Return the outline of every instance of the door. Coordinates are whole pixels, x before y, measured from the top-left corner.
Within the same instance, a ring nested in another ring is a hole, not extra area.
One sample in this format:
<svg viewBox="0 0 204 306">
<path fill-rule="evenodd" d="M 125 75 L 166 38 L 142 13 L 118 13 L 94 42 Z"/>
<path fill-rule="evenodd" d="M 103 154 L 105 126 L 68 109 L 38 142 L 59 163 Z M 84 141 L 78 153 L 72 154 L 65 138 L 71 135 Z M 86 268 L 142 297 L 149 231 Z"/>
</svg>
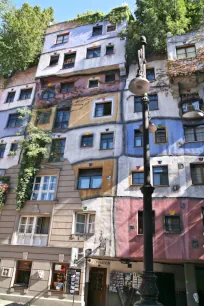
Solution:
<svg viewBox="0 0 204 306">
<path fill-rule="evenodd" d="M 88 301 L 87 306 L 105 306 L 106 296 L 106 278 L 107 270 L 104 268 L 98 268 L 92 267 L 90 271 L 89 279 L 88 294 Z"/>
<path fill-rule="evenodd" d="M 155 273 L 157 277 L 157 284 L 159 292 L 159 294 L 158 298 L 159 302 L 163 304 L 163 306 L 171 306 L 176 305 L 175 285 L 174 280 L 174 274 L 172 273 Z"/>
</svg>

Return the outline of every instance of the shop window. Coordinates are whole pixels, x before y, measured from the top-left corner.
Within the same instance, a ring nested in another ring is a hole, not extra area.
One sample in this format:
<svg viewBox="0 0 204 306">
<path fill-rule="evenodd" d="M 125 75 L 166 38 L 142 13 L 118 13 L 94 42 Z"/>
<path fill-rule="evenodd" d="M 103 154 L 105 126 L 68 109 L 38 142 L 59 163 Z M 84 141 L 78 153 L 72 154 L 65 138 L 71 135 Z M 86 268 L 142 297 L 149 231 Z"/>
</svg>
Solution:
<svg viewBox="0 0 204 306">
<path fill-rule="evenodd" d="M 79 169 L 78 184 L 78 189 L 98 189 L 102 187 L 102 168 L 97 168 L 99 169 Z"/>
<path fill-rule="evenodd" d="M 16 152 L 18 149 L 18 144 L 16 143 L 12 143 L 10 148 L 10 152 L 16 153 Z"/>
<path fill-rule="evenodd" d="M 20 114 L 10 114 L 8 119 L 7 128 L 20 127 L 22 127 L 24 123 L 24 120 L 22 118 L 18 118 L 20 117 Z"/>
<path fill-rule="evenodd" d="M 96 58 L 96 57 L 100 57 L 101 53 L 101 47 L 96 47 L 94 48 L 88 48 L 87 51 L 87 59 Z"/>
<path fill-rule="evenodd" d="M 56 44 L 60 44 L 68 42 L 69 37 L 69 33 L 63 33 L 65 34 L 57 35 Z"/>
<path fill-rule="evenodd" d="M 0 144 L 0 158 L 3 158 L 6 147 L 6 144 Z"/>
<path fill-rule="evenodd" d="M 62 292 L 65 291 L 66 277 L 69 268 L 69 264 L 59 263 L 53 263 L 52 270 L 52 277 L 51 286 L 51 290 L 62 291 Z"/>
<path fill-rule="evenodd" d="M 17 244 L 20 245 L 41 246 L 47 246 L 49 229 L 50 219 L 50 217 L 45 217 L 35 216 L 31 217 L 27 216 L 21 216 L 18 229 L 17 236 Z"/>
<path fill-rule="evenodd" d="M 106 46 L 106 55 L 110 55 L 114 54 L 114 46 L 110 45 L 112 46 Z"/>
<path fill-rule="evenodd" d="M 21 90 L 19 100 L 24 100 L 32 98 L 31 97 L 32 92 L 32 88 L 28 88 L 30 89 L 23 89 Z"/>
<path fill-rule="evenodd" d="M 68 126 L 69 119 L 70 115 L 70 109 L 59 109 L 58 111 L 57 109 L 56 117 L 55 121 L 54 128 L 61 129 L 67 128 Z"/>
<path fill-rule="evenodd" d="M 162 143 L 166 143 L 167 141 L 167 136 L 166 129 L 165 127 L 163 128 L 157 128 L 156 132 L 155 133 L 155 143 L 159 144 Z"/>
<path fill-rule="evenodd" d="M 44 111 L 42 112 L 38 112 L 37 115 L 37 124 L 46 124 L 50 122 L 51 111 Z"/>
<path fill-rule="evenodd" d="M 76 52 L 73 53 L 65 54 L 64 57 L 63 69 L 73 68 L 75 65 L 76 56 Z"/>
<path fill-rule="evenodd" d="M 75 216 L 75 221 L 76 219 L 75 226 L 75 234 L 94 234 L 95 228 L 95 214 L 87 214 L 77 213 Z"/>
<path fill-rule="evenodd" d="M 103 27 L 102 26 L 102 25 L 98 26 L 95 26 L 93 27 L 92 36 L 97 36 L 102 34 Z"/>
<path fill-rule="evenodd" d="M 154 68 L 150 68 L 146 69 L 146 77 L 148 81 L 154 81 L 155 79 L 155 72 Z"/>
<path fill-rule="evenodd" d="M 100 117 L 107 116 L 111 115 L 112 109 L 112 102 L 106 102 L 104 103 L 96 103 L 95 106 L 95 117 Z"/>
<path fill-rule="evenodd" d="M 39 201 L 54 200 L 55 193 L 56 187 L 56 176 L 36 176 L 34 180 L 32 194 L 30 199 L 36 201 L 37 200 Z"/>
<path fill-rule="evenodd" d="M 154 110 L 158 110 L 158 95 L 156 94 L 154 95 L 150 95 L 148 96 L 149 102 L 149 109 L 150 111 Z M 135 97 L 134 102 L 134 112 L 142 112 L 142 97 Z"/>
<path fill-rule="evenodd" d="M 132 185 L 143 185 L 144 183 L 144 172 L 132 172 Z"/>
<path fill-rule="evenodd" d="M 168 176 L 168 166 L 157 166 L 159 167 L 155 166 L 157 167 L 153 167 L 153 185 L 156 186 L 167 186 L 169 185 Z"/>
<path fill-rule="evenodd" d="M 185 136 L 185 140 L 186 142 L 199 141 L 204 141 L 204 125 L 199 125 L 197 126 L 185 126 L 184 128 Z"/>
<path fill-rule="evenodd" d="M 204 185 L 204 164 L 191 164 L 190 166 L 191 170 L 191 174 L 192 182 L 193 185 Z"/>
<path fill-rule="evenodd" d="M 110 25 L 108 25 L 107 28 L 107 32 L 112 32 L 116 30 L 116 25 L 114 24 Z"/>
<path fill-rule="evenodd" d="M 92 88 L 99 87 L 99 81 L 97 80 L 89 80 L 89 88 Z"/>
<path fill-rule="evenodd" d="M 142 147 L 143 145 L 143 135 L 139 130 L 135 130 L 134 133 L 134 146 L 137 147 Z"/>
<path fill-rule="evenodd" d="M 67 293 L 70 294 L 75 295 L 79 295 L 80 287 L 81 271 L 82 270 L 76 269 L 69 269 L 67 275 Z M 81 250 L 80 248 L 79 251 Z"/>
<path fill-rule="evenodd" d="M 176 49 L 177 57 L 178 59 L 182 59 L 194 57 L 196 56 L 196 51 L 195 46 L 184 46 L 180 47 L 177 47 Z"/>
<path fill-rule="evenodd" d="M 105 75 L 105 83 L 111 82 L 115 81 L 115 73 L 109 73 Z"/>
<path fill-rule="evenodd" d="M 18 261 L 17 264 L 16 274 L 15 279 L 14 286 L 21 287 L 28 287 L 29 283 L 29 282 L 31 271 L 32 262 L 26 261 Z"/>
<path fill-rule="evenodd" d="M 103 150 L 109 149 L 113 149 L 113 139 L 114 133 L 104 133 L 106 134 L 101 134 L 100 149 Z"/>
<path fill-rule="evenodd" d="M 6 99 L 5 103 L 10 103 L 14 101 L 15 96 L 15 92 L 9 92 Z"/>
<path fill-rule="evenodd" d="M 52 101 L 54 99 L 55 95 L 55 91 L 54 87 L 50 87 L 46 89 L 46 91 L 45 89 L 41 95 L 41 99 L 43 100 L 47 100 Z"/>
<path fill-rule="evenodd" d="M 181 231 L 181 220 L 180 216 L 166 216 L 165 215 L 164 220 L 165 231 L 171 233 L 180 233 Z"/>
<path fill-rule="evenodd" d="M 143 211 L 138 211 L 138 234 L 143 234 Z M 154 235 L 155 233 L 155 211 L 152 211 L 152 221 L 153 227 L 152 231 Z"/>
<path fill-rule="evenodd" d="M 50 62 L 49 66 L 53 66 L 58 64 L 59 58 L 59 53 L 58 55 L 54 55 L 50 56 Z"/>
<path fill-rule="evenodd" d="M 93 135 L 83 135 L 81 139 L 81 147 L 92 147 L 93 145 Z"/>
<path fill-rule="evenodd" d="M 66 83 L 61 83 L 61 93 L 69 93 L 73 91 L 74 83 L 75 82 L 68 82 Z"/>
<path fill-rule="evenodd" d="M 54 139 L 52 140 L 51 151 L 49 161 L 52 162 L 59 162 L 64 160 L 64 155 L 66 139 Z"/>
</svg>

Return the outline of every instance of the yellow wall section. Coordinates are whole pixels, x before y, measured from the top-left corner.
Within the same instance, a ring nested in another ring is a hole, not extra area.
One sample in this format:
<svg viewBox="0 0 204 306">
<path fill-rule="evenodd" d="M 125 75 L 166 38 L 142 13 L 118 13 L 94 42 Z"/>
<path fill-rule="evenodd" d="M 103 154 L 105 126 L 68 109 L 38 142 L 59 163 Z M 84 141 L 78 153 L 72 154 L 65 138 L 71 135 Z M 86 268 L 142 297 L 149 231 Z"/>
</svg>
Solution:
<svg viewBox="0 0 204 306">
<path fill-rule="evenodd" d="M 33 113 L 32 122 L 35 126 L 36 124 L 38 112 L 42 112 L 51 111 L 50 120 L 50 122 L 45 124 L 37 124 L 37 128 L 38 127 L 44 130 L 52 130 L 55 118 L 56 108 L 57 107 L 50 107 L 52 108 L 48 108 L 33 110 Z"/>
</svg>

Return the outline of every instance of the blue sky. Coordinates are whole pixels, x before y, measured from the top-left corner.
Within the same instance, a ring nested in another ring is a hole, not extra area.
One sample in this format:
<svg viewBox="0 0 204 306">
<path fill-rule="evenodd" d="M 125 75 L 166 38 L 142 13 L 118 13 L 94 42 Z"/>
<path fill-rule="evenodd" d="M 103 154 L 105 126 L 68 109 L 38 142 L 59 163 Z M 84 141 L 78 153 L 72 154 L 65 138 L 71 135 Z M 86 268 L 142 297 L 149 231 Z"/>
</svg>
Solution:
<svg viewBox="0 0 204 306">
<path fill-rule="evenodd" d="M 103 13 L 107 13 L 113 8 L 119 6 L 124 2 L 128 3 L 132 10 L 133 12 L 134 8 L 135 0 L 125 0 L 127 1 L 119 0 L 26 0 L 14 0 L 12 1 L 18 8 L 21 7 L 22 3 L 26 2 L 32 5 L 38 4 L 40 7 L 45 8 L 51 6 L 54 8 L 55 14 L 55 19 L 57 22 L 71 19 L 75 17 L 78 13 L 82 13 L 88 10 L 92 10 L 96 11 L 97 10 L 105 12 Z"/>
</svg>

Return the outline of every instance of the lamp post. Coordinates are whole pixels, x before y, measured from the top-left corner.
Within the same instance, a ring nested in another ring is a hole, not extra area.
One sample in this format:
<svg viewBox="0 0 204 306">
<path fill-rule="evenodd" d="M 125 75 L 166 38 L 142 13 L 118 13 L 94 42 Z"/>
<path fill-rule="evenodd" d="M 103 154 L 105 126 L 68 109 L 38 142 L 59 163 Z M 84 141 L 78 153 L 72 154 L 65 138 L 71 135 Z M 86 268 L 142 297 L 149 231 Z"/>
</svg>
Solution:
<svg viewBox="0 0 204 306">
<path fill-rule="evenodd" d="M 134 94 L 141 96 L 143 96 L 142 101 L 142 115 L 143 123 L 140 129 L 143 133 L 143 149 L 144 171 L 144 183 L 141 189 L 143 196 L 143 215 L 144 257 L 144 271 L 142 277 L 142 283 L 139 290 L 141 297 L 140 301 L 135 303 L 135 306 L 140 305 L 161 305 L 158 301 L 158 290 L 156 284 L 156 277 L 153 270 L 153 240 L 152 207 L 152 194 L 154 190 L 150 182 L 150 161 L 149 138 L 149 133 L 156 131 L 156 126 L 152 123 L 150 123 L 149 116 L 149 99 L 148 101 L 149 82 L 146 78 L 146 67 L 145 52 L 146 38 L 142 35 L 141 40 L 142 48 L 138 52 L 138 72 L 136 78 L 131 81 L 129 85 L 129 90 Z"/>
</svg>

